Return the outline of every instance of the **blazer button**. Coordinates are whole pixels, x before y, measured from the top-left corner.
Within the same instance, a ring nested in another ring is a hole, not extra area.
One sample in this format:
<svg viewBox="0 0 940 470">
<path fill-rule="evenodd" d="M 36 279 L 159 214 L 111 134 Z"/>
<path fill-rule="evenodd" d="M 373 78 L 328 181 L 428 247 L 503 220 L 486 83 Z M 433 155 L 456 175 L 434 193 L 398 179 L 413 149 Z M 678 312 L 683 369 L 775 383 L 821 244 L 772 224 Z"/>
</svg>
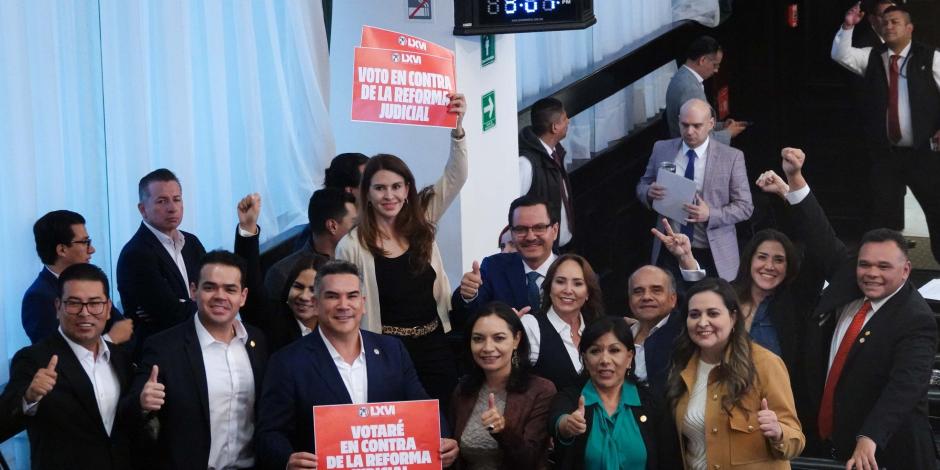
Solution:
<svg viewBox="0 0 940 470">
<path fill-rule="evenodd" d="M 714 394 L 712 399 L 714 400 L 718 400 L 718 394 Z"/>
<path fill-rule="evenodd" d="M 718 432 L 718 428 L 717 427 L 713 427 L 712 429 L 712 433 L 715 434 Z"/>
<path fill-rule="evenodd" d="M 748 425 L 748 431 L 752 431 L 753 430 L 753 426 L 752 425 Z"/>
<path fill-rule="evenodd" d="M 716 464 L 713 466 L 714 470 L 720 470 L 721 466 L 717 464 Z"/>
</svg>

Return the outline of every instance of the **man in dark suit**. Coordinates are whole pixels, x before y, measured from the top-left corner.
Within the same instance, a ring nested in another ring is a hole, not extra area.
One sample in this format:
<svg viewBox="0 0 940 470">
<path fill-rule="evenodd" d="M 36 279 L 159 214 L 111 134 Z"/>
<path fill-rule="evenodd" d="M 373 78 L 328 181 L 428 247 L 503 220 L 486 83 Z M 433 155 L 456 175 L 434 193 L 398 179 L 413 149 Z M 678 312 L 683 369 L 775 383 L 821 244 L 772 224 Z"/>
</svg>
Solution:
<svg viewBox="0 0 940 470">
<path fill-rule="evenodd" d="M 459 287 L 452 295 L 452 307 L 455 314 L 462 319 L 491 301 L 498 300 L 506 303 L 521 313 L 539 309 L 539 289 L 549 267 L 555 258 L 552 248 L 558 233 L 558 223 L 551 218 L 546 200 L 533 196 L 522 196 L 511 203 L 508 214 L 510 231 L 518 251 L 511 253 L 500 253 L 484 258 L 481 265 L 474 261 L 472 270 L 464 274 Z"/>
<path fill-rule="evenodd" d="M 670 138 L 681 137 L 681 131 L 679 123 L 679 113 L 682 105 L 691 99 L 695 98 L 708 102 L 703 82 L 717 73 L 723 58 L 723 51 L 718 41 L 709 36 L 700 36 L 689 45 L 684 63 L 679 68 L 668 84 L 666 95 L 666 107 L 665 114 Z M 712 137 L 726 145 L 730 145 L 730 141 L 746 129 L 746 124 L 742 122 L 728 119 L 717 125 L 711 132 Z"/>
<path fill-rule="evenodd" d="M 132 370 L 130 358 L 119 348 L 102 339 L 101 335 L 111 312 L 107 277 L 98 267 L 83 263 L 72 265 L 61 273 L 58 280 L 59 290 L 55 304 L 60 325 L 59 330 L 36 344 L 20 350 L 12 359 L 10 379 L 0 399 L 4 417 L 0 434 L 5 439 L 25 429 L 29 435 L 32 469 L 131 469 L 130 449 L 133 416 L 118 412 L 119 396 L 129 388 Z"/>
<path fill-rule="evenodd" d="M 684 315 L 676 311 L 677 295 L 675 280 L 671 273 L 656 266 L 647 265 L 638 269 L 629 277 L 628 286 L 629 305 L 632 316 L 638 321 L 631 326 L 636 348 L 634 359 L 634 374 L 640 382 L 648 384 L 654 395 L 664 394 L 674 342 L 682 330 Z"/>
<path fill-rule="evenodd" d="M 783 151 L 783 165 L 789 188 L 775 175 L 769 172 L 761 176 L 757 184 L 766 191 L 784 195 L 798 220 L 798 236 L 805 244 L 807 258 L 817 259 L 829 283 L 811 316 L 806 340 L 808 381 L 813 403 L 819 404 L 816 423 L 802 423 L 811 437 L 814 425 L 823 446 L 823 453 L 841 460 L 848 460 L 847 468 L 936 468 L 937 461 L 928 414 L 927 392 L 937 341 L 936 323 L 928 305 L 908 280 L 911 269 L 904 238 L 897 231 L 877 228 L 864 235 L 857 256 L 852 256 L 837 237 L 802 175 L 801 170 L 805 156 L 801 150 L 788 148 Z"/>
<path fill-rule="evenodd" d="M 138 413 L 145 412 L 159 423 L 148 428 L 157 429 L 156 448 L 152 456 L 155 467 L 164 469 L 251 468 L 255 465 L 253 438 L 256 398 L 259 394 L 267 353 L 265 340 L 258 330 L 237 320 L 235 315 L 244 304 L 247 292 L 243 285 L 245 262 L 232 253 L 220 250 L 208 253 L 202 259 L 192 294 L 197 307 L 197 314 L 180 324 L 149 338 L 144 346 L 141 367 L 135 380 L 133 392 L 127 397 L 128 407 Z"/>
<path fill-rule="evenodd" d="M 190 297 L 190 282 L 197 278 L 199 260 L 206 252 L 196 235 L 179 230 L 183 215 L 183 202 L 180 182 L 172 172 L 166 169 L 158 169 L 141 178 L 138 186 L 139 200 L 138 208 L 144 220 L 138 230 L 122 249 L 117 264 L 117 285 L 127 316 L 135 320 L 137 352 L 147 337 L 187 320 L 196 311 L 196 305 Z"/>
<path fill-rule="evenodd" d="M 846 14 L 842 25 L 833 40 L 831 54 L 833 60 L 862 78 L 864 85 L 863 133 L 871 159 L 869 190 L 871 194 L 871 226 L 900 230 L 904 225 L 904 197 L 906 186 L 910 188 L 924 212 L 934 258 L 940 262 L 940 186 L 935 183 L 935 175 L 940 174 L 940 159 L 937 152 L 940 145 L 940 52 L 932 46 L 913 40 L 914 25 L 909 12 L 901 6 L 890 6 L 883 11 L 881 32 L 885 42 L 874 47 L 852 48 L 855 30 L 864 17 L 856 3 Z"/>
<path fill-rule="evenodd" d="M 315 281 L 315 304 L 318 311 L 318 326 L 314 332 L 287 346 L 273 356 L 266 376 L 258 414 L 257 445 L 259 462 L 265 468 L 293 470 L 318 467 L 311 407 L 321 405 L 430 399 L 419 380 L 408 352 L 398 339 L 359 329 L 364 307 L 360 275 L 355 265 L 344 261 L 331 261 L 322 266 Z M 458 452 L 456 440 L 441 439 L 441 459 L 445 468 L 455 461 Z"/>
<path fill-rule="evenodd" d="M 57 210 L 48 213 L 38 219 L 34 225 L 33 230 L 37 253 L 44 266 L 35 280 L 23 296 L 21 315 L 23 327 L 33 344 L 37 343 L 56 332 L 59 325 L 57 317 L 58 279 L 59 273 L 71 265 L 90 262 L 95 251 L 85 226 L 85 220 L 80 214 L 66 210 Z M 112 306 L 109 320 L 105 327 L 108 332 L 104 339 L 116 344 L 124 343 L 130 339 L 133 329 L 132 321 L 123 317 L 118 309 Z"/>
</svg>

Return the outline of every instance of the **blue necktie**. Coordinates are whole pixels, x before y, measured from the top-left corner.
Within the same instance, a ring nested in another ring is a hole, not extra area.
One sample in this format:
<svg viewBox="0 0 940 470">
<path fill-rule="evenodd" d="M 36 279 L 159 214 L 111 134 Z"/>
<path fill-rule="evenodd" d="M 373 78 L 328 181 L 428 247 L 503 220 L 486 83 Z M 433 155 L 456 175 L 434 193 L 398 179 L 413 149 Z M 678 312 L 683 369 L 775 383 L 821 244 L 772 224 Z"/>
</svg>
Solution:
<svg viewBox="0 0 940 470">
<path fill-rule="evenodd" d="M 537 271 L 532 271 L 527 274 L 527 293 L 529 304 L 532 308 L 533 312 L 539 309 L 540 304 L 539 300 L 540 294 L 539 286 L 537 282 L 541 276 Z"/>
<path fill-rule="evenodd" d="M 694 163 L 695 165 L 696 154 L 694 150 L 690 148 L 686 153 L 688 160 L 687 166 L 685 170 L 684 177 L 694 181 L 695 170 Z M 694 233 L 694 225 L 691 223 L 685 223 L 681 228 L 681 232 L 689 237 L 690 241 L 692 240 Z"/>
</svg>

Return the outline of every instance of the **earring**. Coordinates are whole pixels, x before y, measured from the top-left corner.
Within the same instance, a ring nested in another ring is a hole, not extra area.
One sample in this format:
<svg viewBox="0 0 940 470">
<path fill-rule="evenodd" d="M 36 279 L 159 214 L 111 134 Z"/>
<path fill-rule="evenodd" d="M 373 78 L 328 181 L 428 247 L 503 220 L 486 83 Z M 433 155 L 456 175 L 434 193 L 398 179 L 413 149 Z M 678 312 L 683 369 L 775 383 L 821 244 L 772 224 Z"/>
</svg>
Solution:
<svg viewBox="0 0 940 470">
<path fill-rule="evenodd" d="M 518 356 L 517 351 L 515 348 L 512 353 L 511 361 L 511 365 L 514 369 L 519 367 L 519 360 Z"/>
</svg>

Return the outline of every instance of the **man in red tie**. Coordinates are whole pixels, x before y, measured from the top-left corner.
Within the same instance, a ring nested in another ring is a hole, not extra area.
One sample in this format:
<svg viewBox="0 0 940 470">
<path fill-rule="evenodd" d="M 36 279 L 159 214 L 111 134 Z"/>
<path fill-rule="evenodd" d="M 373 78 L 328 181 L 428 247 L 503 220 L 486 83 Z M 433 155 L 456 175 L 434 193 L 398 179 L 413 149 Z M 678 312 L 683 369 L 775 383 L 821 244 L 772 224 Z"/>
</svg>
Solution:
<svg viewBox="0 0 940 470">
<path fill-rule="evenodd" d="M 940 171 L 940 154 L 931 150 L 931 142 L 940 142 L 940 53 L 932 47 L 911 40 L 914 28 L 910 13 L 901 5 L 885 8 L 881 18 L 884 43 L 874 47 L 852 48 L 853 31 L 864 16 L 857 3 L 846 14 L 843 24 L 833 40 L 831 55 L 835 61 L 863 78 L 865 94 L 863 117 L 863 131 L 870 150 L 871 164 L 871 227 L 904 228 L 904 202 L 905 186 L 909 187 L 925 212 L 934 257 L 940 262 L 940 187 L 933 180 Z"/>
<path fill-rule="evenodd" d="M 788 201 L 797 221 L 794 237 L 805 244 L 806 269 L 829 281 L 810 317 L 809 327 L 805 337 L 807 384 L 817 419 L 802 422 L 807 437 L 815 436 L 822 455 L 847 462 L 847 468 L 876 470 L 880 468 L 937 469 L 936 452 L 928 416 L 927 392 L 937 343 L 937 327 L 930 308 L 908 280 L 911 270 L 904 239 L 899 232 L 883 228 L 870 231 L 863 236 L 857 257 L 852 256 L 838 238 L 800 172 L 805 156 L 799 149 L 783 149 L 783 166 L 789 185 L 772 172 L 765 172 L 756 182 L 764 191 L 780 195 Z"/>
</svg>

